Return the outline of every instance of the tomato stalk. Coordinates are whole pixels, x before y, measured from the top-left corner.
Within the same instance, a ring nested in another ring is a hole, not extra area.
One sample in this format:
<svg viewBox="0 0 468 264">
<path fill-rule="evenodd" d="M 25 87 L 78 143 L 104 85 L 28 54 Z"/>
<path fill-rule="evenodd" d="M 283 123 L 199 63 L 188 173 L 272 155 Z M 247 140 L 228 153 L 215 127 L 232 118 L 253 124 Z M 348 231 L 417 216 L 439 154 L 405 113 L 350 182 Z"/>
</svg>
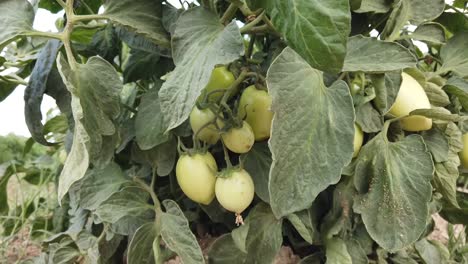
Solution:
<svg viewBox="0 0 468 264">
<path fill-rule="evenodd" d="M 155 192 L 154 191 L 154 187 L 157 175 L 156 176 L 156 171 L 154 168 L 152 174 L 152 179 L 150 185 L 149 185 L 145 182 L 139 178 L 135 177 L 133 179 L 142 189 L 149 193 L 153 201 L 154 206 L 154 210 L 156 214 L 156 217 L 158 217 L 162 211 L 160 202 Z"/>
<path fill-rule="evenodd" d="M 246 32 L 247 32 L 257 25 L 259 23 L 263 21 L 263 18 L 265 14 L 265 12 L 262 12 L 253 20 L 249 23 L 244 26 L 240 29 L 240 33 L 243 34 Z"/>
<path fill-rule="evenodd" d="M 220 20 L 220 23 L 224 25 L 225 24 L 231 20 L 234 16 L 238 9 L 238 7 L 236 4 L 232 3 L 231 3 L 224 13 Z"/>
<path fill-rule="evenodd" d="M 224 140 L 220 140 L 222 141 L 224 156 L 227 167 L 226 169 L 231 169 L 233 166 L 230 160 L 229 154 L 226 146 L 225 145 Z"/>
</svg>

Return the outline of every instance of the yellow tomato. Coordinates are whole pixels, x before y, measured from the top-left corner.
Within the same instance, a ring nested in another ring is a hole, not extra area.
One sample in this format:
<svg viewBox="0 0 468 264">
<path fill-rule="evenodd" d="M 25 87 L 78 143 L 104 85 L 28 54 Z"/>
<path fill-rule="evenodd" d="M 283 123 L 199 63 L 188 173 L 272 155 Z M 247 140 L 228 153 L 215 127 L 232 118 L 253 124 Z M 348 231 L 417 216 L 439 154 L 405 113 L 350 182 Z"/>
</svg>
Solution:
<svg viewBox="0 0 468 264">
<path fill-rule="evenodd" d="M 230 150 L 236 153 L 247 153 L 251 149 L 254 144 L 255 139 L 253 131 L 249 124 L 247 122 L 243 121 L 242 127 L 233 127 L 227 132 L 221 135 L 221 136 L 226 147 Z"/>
<path fill-rule="evenodd" d="M 218 169 L 215 161 L 211 153 L 207 152 L 205 153 L 198 153 L 191 156 L 187 154 L 182 155 L 179 159 L 176 166 L 176 177 L 179 185 L 184 193 L 192 200 L 198 203 L 207 205 L 211 203 L 215 195 L 216 174 Z"/>
<path fill-rule="evenodd" d="M 250 204 L 254 197 L 254 184 L 252 179 L 248 172 L 243 169 L 230 169 L 233 171 L 228 171 L 226 177 L 218 177 L 216 181 L 215 191 L 216 193 L 216 197 L 219 202 L 226 210 L 239 214 L 243 212 Z"/>
<path fill-rule="evenodd" d="M 354 136 L 354 140 L 353 144 L 354 148 L 353 158 L 357 156 L 361 148 L 363 141 L 363 132 L 359 125 L 355 124 L 354 123 L 355 132 Z"/>
<path fill-rule="evenodd" d="M 429 100 L 424 90 L 420 84 L 412 77 L 406 73 L 402 73 L 402 83 L 396 99 L 389 112 L 391 114 L 396 117 L 399 117 L 407 115 L 412 111 L 418 109 L 429 109 L 431 108 Z M 432 126 L 432 120 L 428 118 L 417 115 L 406 117 L 401 120 L 401 125 L 404 130 L 411 131 L 418 131 L 429 130 Z"/>
<path fill-rule="evenodd" d="M 465 133 L 462 137 L 463 147 L 462 151 L 459 154 L 461 162 L 461 164 L 462 168 L 467 169 L 468 169 L 468 133 Z"/>
<path fill-rule="evenodd" d="M 266 90 L 258 90 L 255 85 L 251 85 L 244 90 L 240 98 L 238 116 L 240 118 L 245 118 L 245 120 L 251 127 L 254 133 L 256 142 L 270 138 L 270 133 L 273 114 L 270 109 L 272 103 L 272 99 Z"/>
<path fill-rule="evenodd" d="M 189 120 L 193 133 L 198 133 L 197 136 L 198 139 L 211 144 L 215 144 L 219 140 L 220 136 L 215 125 L 214 124 L 205 126 L 207 124 L 214 121 L 216 117 L 215 113 L 212 112 L 209 108 L 201 110 L 196 106 L 195 106 L 190 114 Z M 222 121 L 218 119 L 217 123 L 219 127 L 222 127 L 223 123 Z M 200 133 L 198 131 L 201 129 Z"/>
</svg>

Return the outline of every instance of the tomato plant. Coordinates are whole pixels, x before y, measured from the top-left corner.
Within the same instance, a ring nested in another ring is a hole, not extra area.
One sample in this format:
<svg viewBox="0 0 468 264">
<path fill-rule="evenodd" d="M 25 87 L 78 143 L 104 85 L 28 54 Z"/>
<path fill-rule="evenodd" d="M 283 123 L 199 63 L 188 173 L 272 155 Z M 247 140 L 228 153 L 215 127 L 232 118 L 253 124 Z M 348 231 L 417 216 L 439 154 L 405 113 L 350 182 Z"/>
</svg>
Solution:
<svg viewBox="0 0 468 264">
<path fill-rule="evenodd" d="M 0 5 L 0 102 L 24 84 L 25 121 L 32 137 L 19 144 L 0 140 L 3 157 L 0 161 L 0 243 L 16 240 L 18 234 L 29 234 L 42 248 L 34 263 L 187 263 L 433 263 L 468 263 L 466 237 L 453 230 L 468 223 L 468 69 L 468 23 L 466 1 L 414 0 L 387 1 L 377 0 L 210 0 L 188 1 L 156 0 L 1 0 Z M 432 220 L 434 215 L 448 222 L 448 244 L 434 239 L 433 232 L 442 229 Z M 57 24 L 53 33 L 35 29 L 44 14 Z M 57 108 L 44 114 L 40 111 L 44 95 L 54 98 Z M 32 193 L 29 199 L 16 199 L 15 193 Z M 291 260 L 280 259 L 286 249 Z M 10 186 L 22 189 L 11 192 Z"/>
</svg>

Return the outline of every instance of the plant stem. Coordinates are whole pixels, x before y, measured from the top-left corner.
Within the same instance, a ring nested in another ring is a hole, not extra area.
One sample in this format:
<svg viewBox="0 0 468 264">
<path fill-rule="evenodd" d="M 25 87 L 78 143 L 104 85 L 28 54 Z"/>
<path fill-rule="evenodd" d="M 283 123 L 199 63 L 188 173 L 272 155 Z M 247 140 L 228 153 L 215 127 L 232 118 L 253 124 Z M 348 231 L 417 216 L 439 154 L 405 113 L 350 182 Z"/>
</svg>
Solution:
<svg viewBox="0 0 468 264">
<path fill-rule="evenodd" d="M 29 31 L 24 34 L 25 36 L 38 37 L 52 38 L 54 39 L 63 40 L 63 34 L 59 33 L 48 32 L 36 31 Z"/>
<path fill-rule="evenodd" d="M 257 16 L 254 20 L 247 24 L 243 27 L 240 30 L 241 34 L 248 31 L 258 24 L 258 23 L 262 21 L 264 14 L 264 12 L 263 12 L 258 16 Z"/>
<path fill-rule="evenodd" d="M 463 15 L 466 20 L 468 20 L 468 18 L 465 13 L 461 11 L 457 8 L 451 5 L 447 4 L 445 5 L 454 11 L 458 13 Z"/>
<path fill-rule="evenodd" d="M 231 20 L 234 16 L 237 11 L 238 7 L 238 6 L 232 3 L 231 3 L 224 13 L 220 20 L 221 23 L 224 24 L 225 24 Z"/>
<path fill-rule="evenodd" d="M 62 0 L 56 0 L 56 1 L 61 7 L 65 9 L 66 7 L 66 3 Z"/>
<path fill-rule="evenodd" d="M 72 51 L 70 37 L 73 30 L 74 21 L 74 17 L 73 8 L 74 0 L 67 0 L 66 5 L 65 11 L 67 18 L 67 23 L 62 33 L 63 34 L 62 41 L 64 45 L 68 61 L 70 65 L 71 70 L 75 72 L 77 65 L 77 63 Z"/>
<path fill-rule="evenodd" d="M 160 202 L 157 196 L 152 188 L 142 180 L 136 177 L 134 177 L 134 181 L 140 185 L 140 187 L 150 194 L 154 204 L 155 213 L 158 215 L 159 215 L 161 211 L 162 211 Z M 152 182 L 156 180 L 153 180 L 156 176 L 156 174 L 154 170 L 153 171 L 152 181 Z"/>
<path fill-rule="evenodd" d="M 227 169 L 229 169 L 233 167 L 232 163 L 231 163 L 229 155 L 227 149 L 223 140 L 221 140 L 222 142 L 224 154 L 225 161 L 227 166 Z"/>
<path fill-rule="evenodd" d="M 94 15 L 74 15 L 72 19 L 73 22 L 85 21 L 90 20 L 97 20 L 108 19 L 108 17 L 104 15 L 96 14 Z"/>
</svg>

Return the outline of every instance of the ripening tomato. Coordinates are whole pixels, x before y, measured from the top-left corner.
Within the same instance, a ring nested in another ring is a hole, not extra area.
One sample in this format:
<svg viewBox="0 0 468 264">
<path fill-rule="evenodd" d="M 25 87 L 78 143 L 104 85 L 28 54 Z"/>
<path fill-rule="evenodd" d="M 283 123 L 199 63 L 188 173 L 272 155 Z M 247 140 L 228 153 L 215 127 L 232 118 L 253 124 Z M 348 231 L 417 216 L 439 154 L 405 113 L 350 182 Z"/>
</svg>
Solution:
<svg viewBox="0 0 468 264">
<path fill-rule="evenodd" d="M 429 100 L 424 90 L 420 84 L 412 77 L 406 73 L 402 73 L 402 83 L 396 99 L 389 112 L 391 114 L 396 117 L 406 116 L 412 111 L 418 109 L 430 109 L 431 107 Z M 429 130 L 432 126 L 432 120 L 423 116 L 415 115 L 413 116 L 406 117 L 401 120 L 401 125 L 404 130 L 411 131 L 418 131 Z"/>
<path fill-rule="evenodd" d="M 208 108 L 200 110 L 196 105 L 190 114 L 189 120 L 192 130 L 194 134 L 198 132 L 197 137 L 198 139 L 210 144 L 215 144 L 219 140 L 220 136 L 218 130 L 214 124 L 205 126 L 207 124 L 214 121 L 216 118 L 216 116 L 211 109 Z M 217 123 L 220 128 L 223 126 L 223 122 L 218 118 Z M 200 133 L 198 131 L 201 129 Z"/>
<path fill-rule="evenodd" d="M 253 131 L 256 141 L 259 141 L 267 139 L 270 137 L 271 125 L 273 116 L 273 112 L 270 110 L 272 102 L 272 99 L 266 90 L 258 90 L 255 85 L 251 85 L 244 90 L 240 98 L 238 114 L 239 119 L 245 118 L 245 120 L 251 127 Z"/>
<path fill-rule="evenodd" d="M 232 168 L 222 173 L 223 175 L 217 178 L 215 188 L 216 197 L 218 201 L 226 210 L 239 214 L 243 212 L 250 204 L 254 197 L 254 184 L 252 179 L 248 172 L 243 169 L 237 168 Z"/>
<path fill-rule="evenodd" d="M 227 90 L 232 84 L 235 80 L 234 76 L 225 66 L 215 67 L 212 72 L 209 80 L 207 84 L 204 89 L 200 99 L 203 99 L 204 95 L 217 90 L 222 89 Z M 208 102 L 214 102 L 219 100 L 224 94 L 224 92 L 216 92 L 210 94 L 208 98 Z"/>
<path fill-rule="evenodd" d="M 464 133 L 462 137 L 463 147 L 462 151 L 459 154 L 461 162 L 461 164 L 462 168 L 467 169 L 468 169 L 468 133 Z"/>
<path fill-rule="evenodd" d="M 221 135 L 224 143 L 228 149 L 236 153 L 245 153 L 249 151 L 252 147 L 254 143 L 255 139 L 253 131 L 249 124 L 244 120 L 241 127 L 234 127 L 230 129 L 225 133 Z"/>
<path fill-rule="evenodd" d="M 355 158 L 358 154 L 361 148 L 363 141 L 363 132 L 361 128 L 355 122 L 354 127 L 355 129 L 354 140 L 353 144 L 354 148 L 353 158 Z"/>
<path fill-rule="evenodd" d="M 179 159 L 176 166 L 176 177 L 179 185 L 184 193 L 192 200 L 198 203 L 207 205 L 211 203 L 215 195 L 216 174 L 218 169 L 216 162 L 210 152 L 205 153 L 197 153 L 193 155 L 183 154 Z"/>
</svg>

